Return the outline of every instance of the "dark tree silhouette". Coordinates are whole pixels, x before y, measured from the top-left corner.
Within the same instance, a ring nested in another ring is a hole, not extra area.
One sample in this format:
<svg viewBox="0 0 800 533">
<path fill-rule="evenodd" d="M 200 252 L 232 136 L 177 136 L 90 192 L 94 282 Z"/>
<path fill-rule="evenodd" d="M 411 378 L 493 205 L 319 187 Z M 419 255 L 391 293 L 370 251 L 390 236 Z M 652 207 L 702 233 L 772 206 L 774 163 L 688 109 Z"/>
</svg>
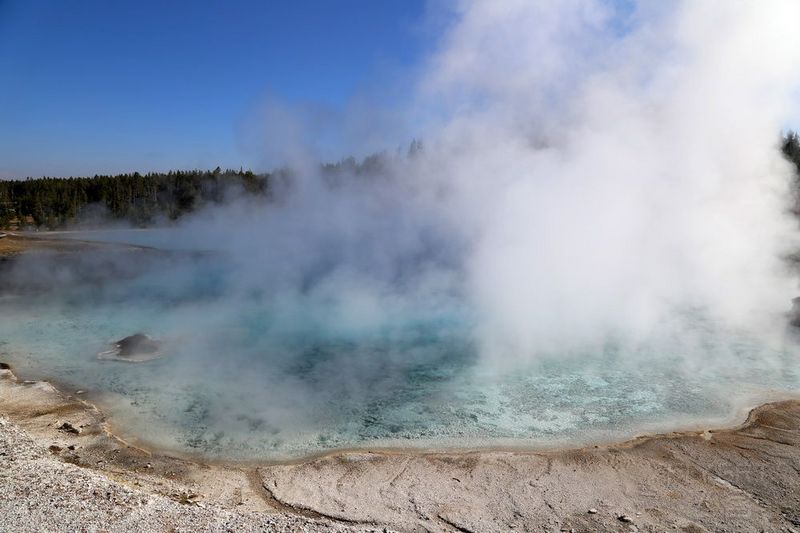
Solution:
<svg viewBox="0 0 800 533">
<path fill-rule="evenodd" d="M 42 178 L 13 181 L 0 181 L 0 228 L 17 227 L 57 228 L 95 218 L 123 220 L 142 226 L 162 220 L 174 220 L 187 213 L 208 204 L 220 203 L 228 196 L 236 194 L 251 194 L 264 195 L 268 192 L 271 175 L 243 171 L 223 170 L 218 167 L 213 171 L 172 171 L 165 173 L 106 175 L 76 178 Z"/>
</svg>

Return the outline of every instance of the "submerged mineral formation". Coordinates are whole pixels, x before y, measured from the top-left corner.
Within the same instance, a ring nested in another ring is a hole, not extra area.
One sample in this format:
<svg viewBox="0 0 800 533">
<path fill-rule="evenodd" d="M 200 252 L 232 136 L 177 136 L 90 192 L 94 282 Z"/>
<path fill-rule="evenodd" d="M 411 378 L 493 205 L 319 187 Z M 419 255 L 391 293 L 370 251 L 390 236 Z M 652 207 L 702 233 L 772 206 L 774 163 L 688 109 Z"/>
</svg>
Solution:
<svg viewBox="0 0 800 533">
<path fill-rule="evenodd" d="M 161 357 L 161 342 L 152 338 L 145 334 L 141 333 L 136 333 L 112 343 L 112 349 L 98 353 L 98 359 L 108 359 L 132 362 L 143 362 Z"/>
</svg>

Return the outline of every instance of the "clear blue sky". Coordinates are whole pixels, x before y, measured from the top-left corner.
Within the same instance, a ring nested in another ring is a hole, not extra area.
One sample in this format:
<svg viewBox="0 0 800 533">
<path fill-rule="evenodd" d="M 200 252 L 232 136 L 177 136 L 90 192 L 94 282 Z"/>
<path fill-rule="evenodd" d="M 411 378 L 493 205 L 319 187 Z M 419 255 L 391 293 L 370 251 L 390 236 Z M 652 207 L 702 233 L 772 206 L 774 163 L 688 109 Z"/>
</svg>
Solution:
<svg viewBox="0 0 800 533">
<path fill-rule="evenodd" d="M 422 29 L 426 5 L 424 0 L 214 1 L 128 1 L 0 0 L 0 177 L 84 175 L 105 172 L 223 166 L 257 167 L 265 163 L 242 147 L 242 122 L 269 96 L 285 102 L 342 109 L 355 94 L 388 73 L 412 69 L 431 44 L 431 34 Z"/>
</svg>

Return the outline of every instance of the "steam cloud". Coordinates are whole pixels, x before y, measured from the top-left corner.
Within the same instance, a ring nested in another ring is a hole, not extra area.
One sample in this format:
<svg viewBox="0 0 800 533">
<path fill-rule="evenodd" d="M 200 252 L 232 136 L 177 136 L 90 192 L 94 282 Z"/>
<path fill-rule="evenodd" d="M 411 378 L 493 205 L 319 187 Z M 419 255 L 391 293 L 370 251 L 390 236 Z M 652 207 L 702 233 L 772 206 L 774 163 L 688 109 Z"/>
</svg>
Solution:
<svg viewBox="0 0 800 533">
<path fill-rule="evenodd" d="M 544 2 L 464 3 L 459 23 L 449 32 L 422 85 L 438 102 L 453 102 L 433 137 L 439 144 L 423 176 L 433 175 L 451 190 L 445 211 L 465 225 L 472 252 L 465 260 L 470 298 L 479 310 L 482 351 L 492 357 L 528 357 L 542 351 L 561 351 L 582 343 L 597 343 L 611 331 L 647 336 L 679 308 L 695 307 L 734 327 L 760 327 L 777 321 L 796 285 L 781 258 L 797 244 L 796 223 L 786 215 L 790 171 L 775 149 L 775 137 L 796 101 L 800 60 L 800 36 L 790 27 L 800 8 L 793 2 L 668 2 L 657 7 L 644 3 L 626 17 L 606 3 L 577 1 L 553 3 Z"/>
<path fill-rule="evenodd" d="M 425 150 L 413 158 L 394 161 L 387 179 L 366 183 L 357 179 L 332 190 L 308 172 L 282 206 L 241 211 L 238 205 L 219 217 L 223 229 L 201 216 L 196 222 L 205 234 L 214 233 L 241 262 L 241 283 L 274 294 L 292 293 L 322 311 L 321 324 L 390 324 L 403 314 L 452 308 L 454 301 L 466 302 L 482 356 L 497 364 L 601 348 L 611 337 L 640 343 L 671 324 L 676 315 L 690 310 L 727 327 L 759 331 L 780 324 L 797 285 L 783 258 L 798 245 L 796 223 L 788 213 L 791 171 L 777 149 L 778 135 L 793 104 L 800 78 L 800 36 L 793 26 L 800 12 L 797 2 L 776 0 L 765 3 L 694 1 L 624 6 L 606 2 L 573 0 L 564 2 L 463 2 L 423 73 L 408 115 L 424 128 Z"/>
</svg>

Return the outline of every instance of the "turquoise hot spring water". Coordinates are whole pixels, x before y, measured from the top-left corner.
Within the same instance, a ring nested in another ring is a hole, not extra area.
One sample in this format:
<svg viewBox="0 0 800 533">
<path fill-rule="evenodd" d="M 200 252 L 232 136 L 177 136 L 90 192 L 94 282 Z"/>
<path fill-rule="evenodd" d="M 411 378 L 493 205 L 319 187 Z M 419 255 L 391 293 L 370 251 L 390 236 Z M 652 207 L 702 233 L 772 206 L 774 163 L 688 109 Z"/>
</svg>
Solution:
<svg viewBox="0 0 800 533">
<path fill-rule="evenodd" d="M 160 250 L 115 248 L 91 258 L 38 257 L 14 266 L 0 290 L 0 352 L 24 377 L 50 379 L 68 390 L 82 389 L 109 414 L 114 425 L 125 435 L 156 447 L 214 458 L 242 460 L 284 460 L 341 448 L 407 447 L 411 448 L 560 447 L 623 439 L 644 432 L 677 429 L 703 424 L 727 423 L 747 403 L 794 392 L 800 385 L 798 354 L 791 332 L 775 342 L 727 329 L 690 309 L 676 315 L 680 329 L 668 328 L 644 342 L 633 343 L 610 335 L 606 343 L 589 350 L 533 358 L 524 364 L 503 365 L 483 357 L 474 340 L 475 316 L 457 296 L 435 306 L 405 306 L 380 319 L 359 325 L 331 318 L 338 311 L 323 298 L 310 300 L 297 295 L 240 288 L 225 254 L 195 253 L 165 232 L 122 232 L 75 233 L 67 236 L 151 246 Z M 145 333 L 163 343 L 161 358 L 141 363 L 97 360 L 110 342 L 137 332 Z"/>
</svg>

